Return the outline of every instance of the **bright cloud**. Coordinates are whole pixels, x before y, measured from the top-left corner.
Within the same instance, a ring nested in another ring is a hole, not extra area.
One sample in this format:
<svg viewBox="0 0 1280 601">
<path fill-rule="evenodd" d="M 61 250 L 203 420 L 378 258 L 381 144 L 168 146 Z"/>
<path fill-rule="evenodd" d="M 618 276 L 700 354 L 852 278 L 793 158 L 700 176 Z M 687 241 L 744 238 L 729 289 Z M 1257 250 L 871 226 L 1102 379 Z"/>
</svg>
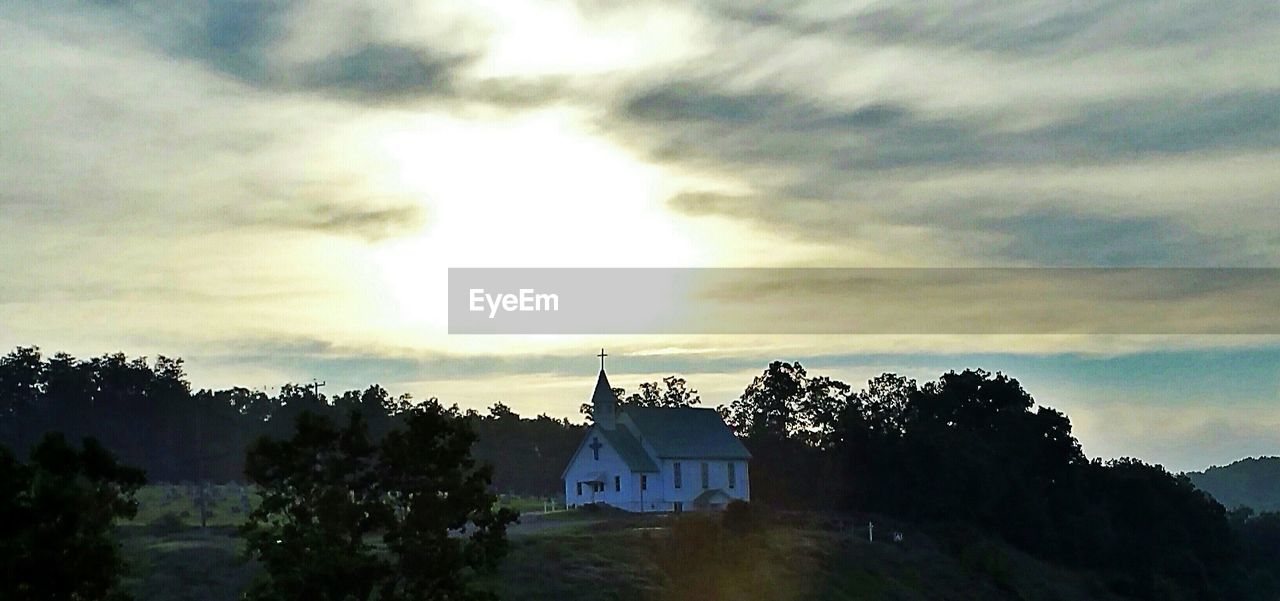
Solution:
<svg viewBox="0 0 1280 601">
<path fill-rule="evenodd" d="M 194 375 L 215 386 L 253 379 L 377 380 L 476 403 L 499 398 L 522 410 L 571 415 L 578 401 L 560 399 L 577 385 L 564 367 L 586 348 L 606 343 L 637 363 L 635 373 L 697 373 L 717 398 L 729 396 L 769 359 L 802 356 L 853 378 L 873 368 L 926 371 L 981 353 L 1144 357 L 1159 348 L 1270 353 L 1272 338 L 1025 337 L 448 337 L 444 325 L 445 271 L 449 266 L 1275 266 L 1280 252 L 1273 216 L 1280 193 L 1280 69 L 1280 10 L 1273 1 L 1237 0 L 1216 3 L 904 2 L 698 3 L 535 1 L 373 3 L 294 0 L 277 2 L 11 2 L 0 5 L 0 341 L 91 354 L 116 350 L 188 356 Z M 1108 453 L 1129 435 L 1138 451 L 1190 464 L 1195 458 L 1153 433 L 1107 429 L 1127 414 L 1091 398 L 1102 391 L 1081 371 L 1076 379 L 1045 378 Z M 1188 423 L 1274 423 L 1275 386 L 1259 386 L 1201 408 Z M 1231 425 L 1222 453 L 1264 448 L 1274 440 Z M 1144 381 L 1140 391 L 1180 393 L 1157 381 Z M 1266 382 L 1275 374 L 1261 369 L 1240 376 Z"/>
</svg>

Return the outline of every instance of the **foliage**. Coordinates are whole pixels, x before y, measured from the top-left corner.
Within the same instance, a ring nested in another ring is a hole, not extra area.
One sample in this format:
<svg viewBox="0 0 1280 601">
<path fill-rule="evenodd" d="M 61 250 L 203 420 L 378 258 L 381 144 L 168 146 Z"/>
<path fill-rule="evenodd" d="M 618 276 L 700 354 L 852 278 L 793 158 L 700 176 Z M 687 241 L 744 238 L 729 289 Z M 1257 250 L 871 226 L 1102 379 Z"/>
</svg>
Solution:
<svg viewBox="0 0 1280 601">
<path fill-rule="evenodd" d="M 1279 590 L 1270 518 L 1228 513 L 1192 483 L 1212 481 L 1191 473 L 1192 481 L 1135 460 L 1089 461 L 1083 454 L 1065 415 L 1037 404 L 1013 377 L 976 370 L 949 373 L 923 384 L 890 373 L 876 378 L 860 391 L 829 377 L 809 374 L 799 363 L 773 362 L 733 402 L 718 409 L 753 454 L 751 477 L 753 500 L 774 507 L 881 513 L 918 523 L 963 524 L 1001 538 L 1037 556 L 1100 573 L 1112 587 L 1136 598 L 1266 598 Z M 235 481 L 245 468 L 243 449 L 259 436 L 290 437 L 302 415 L 314 414 L 335 433 L 347 432 L 354 412 L 368 441 L 386 440 L 410 422 L 414 400 L 374 386 L 328 398 L 308 386 L 286 385 L 275 395 L 243 388 L 191 392 L 180 360 L 161 357 L 153 361 L 116 354 L 81 361 L 64 353 L 46 357 L 35 348 L 20 348 L 0 358 L 0 440 L 25 454 L 44 431 L 61 430 L 73 438 L 96 435 L 125 462 L 142 466 L 162 480 Z M 548 496 L 560 493 L 559 472 L 582 438 L 582 426 L 546 416 L 523 418 L 499 402 L 485 416 L 473 411 L 457 417 L 468 426 L 472 456 L 495 464 L 490 486 L 504 492 Z M 335 531 L 360 553 L 372 553 L 352 532 L 384 532 L 386 504 L 374 498 L 334 496 L 322 508 L 343 527 Z M 636 393 L 617 392 L 625 405 L 686 406 L 700 401 L 684 380 L 674 376 L 640 386 Z M 335 463 L 331 469 L 363 482 L 365 462 L 382 466 L 384 445 L 371 442 L 354 463 Z M 1265 462 L 1249 462 L 1203 475 L 1252 474 L 1242 479 L 1251 495 L 1274 483 L 1253 471 Z M 368 529 L 352 516 L 371 510 Z M 399 565 L 383 557 L 380 569 L 393 570 Z"/>
<path fill-rule="evenodd" d="M 475 435 L 457 411 L 430 401 L 403 412 L 403 427 L 390 430 L 379 442 L 370 437 L 368 424 L 359 411 L 352 411 L 341 428 L 327 417 L 307 412 L 298 415 L 296 432 L 289 440 L 260 439 L 249 448 L 245 474 L 261 489 L 262 502 L 242 528 L 251 555 L 262 562 L 266 573 L 249 589 L 248 599 L 308 599 L 323 600 L 472 599 L 486 596 L 469 582 L 473 573 L 493 568 L 505 549 L 505 529 L 516 517 L 513 511 L 494 508 L 496 498 L 488 492 L 489 470 L 476 464 L 469 454 Z M 380 549 L 370 542 L 373 536 L 381 536 Z"/>
<path fill-rule="evenodd" d="M 1223 507 L 1184 478 L 1132 459 L 1104 463 L 1087 461 L 1064 414 L 1038 405 L 1013 377 L 978 370 L 951 372 L 923 385 L 888 373 L 871 381 L 864 391 L 853 393 L 842 383 L 809 374 L 797 363 L 773 362 L 722 413 L 752 451 L 752 486 L 754 498 L 777 506 L 878 512 L 917 522 L 969 524 L 995 534 L 1037 556 L 1104 573 L 1114 589 L 1140 599 L 1215 598 L 1225 591 L 1236 563 L 1236 549 Z"/>
<path fill-rule="evenodd" d="M 353 410 L 361 415 L 375 440 L 403 424 L 403 415 L 416 401 L 407 395 L 394 396 L 377 384 L 327 397 L 307 385 L 285 384 L 276 395 L 241 387 L 192 391 L 180 360 L 160 357 L 151 362 L 117 353 L 82 361 L 62 352 L 47 358 L 35 347 L 20 347 L 0 358 L 0 444 L 8 444 L 21 456 L 44 432 L 61 431 L 71 438 L 95 437 L 129 464 L 143 467 L 154 481 L 166 482 L 230 482 L 242 479 L 246 446 L 261 436 L 289 437 L 300 414 L 309 411 L 341 421 Z M 477 458 L 496 464 L 492 485 L 499 491 L 546 496 L 560 494 L 559 473 L 582 438 L 582 427 L 545 416 L 522 418 L 500 403 L 501 411 L 483 416 L 470 411 L 467 416 L 478 436 L 473 452 Z M 671 390 L 687 390 L 681 379 Z"/>
<path fill-rule="evenodd" d="M 645 407 L 691 407 L 702 402 L 697 390 L 691 388 L 684 378 L 673 375 L 662 378 L 661 382 L 647 382 L 639 384 L 637 392 L 627 394 L 624 388 L 611 388 L 614 395 L 619 401 L 619 409 L 626 406 Z M 579 412 L 591 422 L 593 408 L 590 402 L 580 405 Z"/>
<path fill-rule="evenodd" d="M 113 521 L 133 516 L 137 508 L 131 496 L 145 480 L 142 471 L 122 465 L 95 440 L 87 438 L 78 449 L 59 434 L 48 434 L 34 446 L 29 464 L 21 464 L 8 449 L 0 447 L 0 587 L 9 592 L 5 599 L 43 601 L 128 598 L 118 587 L 124 564 L 116 544 L 111 537 Z"/>
<path fill-rule="evenodd" d="M 505 405 L 499 403 L 492 406 L 487 416 L 469 410 L 465 416 L 478 437 L 471 451 L 476 459 L 493 465 L 493 488 L 499 492 L 560 498 L 564 495 L 560 479 L 561 472 L 582 440 L 586 428 L 563 419 L 555 419 L 543 414 L 531 419 L 521 417 Z"/>
<path fill-rule="evenodd" d="M 721 518 L 721 524 L 726 531 L 739 536 L 749 534 L 760 530 L 765 522 L 765 510 L 761 505 L 739 500 L 732 500 L 726 507 Z"/>
</svg>

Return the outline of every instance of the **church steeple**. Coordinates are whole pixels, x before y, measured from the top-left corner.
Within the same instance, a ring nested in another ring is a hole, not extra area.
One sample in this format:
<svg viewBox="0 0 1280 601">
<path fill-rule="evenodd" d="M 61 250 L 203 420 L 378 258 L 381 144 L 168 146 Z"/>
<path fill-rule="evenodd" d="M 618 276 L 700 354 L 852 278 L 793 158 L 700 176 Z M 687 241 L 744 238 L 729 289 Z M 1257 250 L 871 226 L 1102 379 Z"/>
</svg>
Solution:
<svg viewBox="0 0 1280 601">
<path fill-rule="evenodd" d="M 592 407 L 592 414 L 595 424 L 606 430 L 611 430 L 615 428 L 616 422 L 617 399 L 612 390 L 604 369 L 604 357 L 608 355 L 601 349 L 600 357 L 601 361 L 601 367 L 591 401 Z"/>
</svg>

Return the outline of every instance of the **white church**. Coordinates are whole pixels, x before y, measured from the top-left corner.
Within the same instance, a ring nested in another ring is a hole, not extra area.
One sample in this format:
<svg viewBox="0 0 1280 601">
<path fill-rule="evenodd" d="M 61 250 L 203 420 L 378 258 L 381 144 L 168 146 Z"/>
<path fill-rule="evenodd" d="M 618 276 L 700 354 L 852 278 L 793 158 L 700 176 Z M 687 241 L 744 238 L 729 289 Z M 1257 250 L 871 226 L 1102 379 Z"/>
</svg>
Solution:
<svg viewBox="0 0 1280 601">
<path fill-rule="evenodd" d="M 602 364 L 591 400 L 594 422 L 563 472 L 566 504 L 571 507 L 594 503 L 601 503 L 632 512 L 657 512 L 722 509 L 732 500 L 750 500 L 748 465 L 750 453 L 734 435 L 715 410 L 707 408 L 656 408 L 620 406 L 609 384 Z"/>
</svg>

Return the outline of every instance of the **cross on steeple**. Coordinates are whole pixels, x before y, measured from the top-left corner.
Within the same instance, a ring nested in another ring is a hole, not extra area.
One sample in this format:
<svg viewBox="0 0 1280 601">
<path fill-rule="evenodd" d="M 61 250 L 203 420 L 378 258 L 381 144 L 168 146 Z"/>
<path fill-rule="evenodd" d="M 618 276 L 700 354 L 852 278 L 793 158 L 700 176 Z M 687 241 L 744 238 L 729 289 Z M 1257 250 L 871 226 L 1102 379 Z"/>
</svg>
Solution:
<svg viewBox="0 0 1280 601">
<path fill-rule="evenodd" d="M 605 367 L 605 363 L 604 359 L 608 356 L 604 349 L 601 348 L 600 354 L 596 355 L 600 358 L 601 364 L 601 371 L 603 371 Z"/>
</svg>

